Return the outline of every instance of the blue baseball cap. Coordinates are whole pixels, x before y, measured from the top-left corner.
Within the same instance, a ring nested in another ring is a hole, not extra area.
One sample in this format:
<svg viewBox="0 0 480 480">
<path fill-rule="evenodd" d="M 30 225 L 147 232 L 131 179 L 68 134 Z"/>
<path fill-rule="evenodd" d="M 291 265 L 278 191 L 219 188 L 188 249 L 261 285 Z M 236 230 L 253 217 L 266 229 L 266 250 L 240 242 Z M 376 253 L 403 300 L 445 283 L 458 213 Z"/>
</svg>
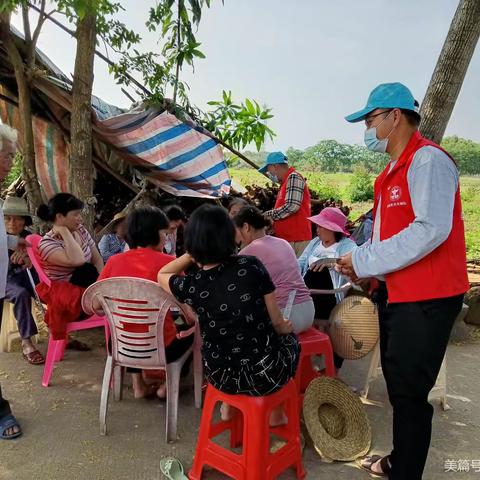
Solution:
<svg viewBox="0 0 480 480">
<path fill-rule="evenodd" d="M 265 163 L 262 167 L 258 169 L 259 172 L 265 174 L 269 165 L 280 164 L 288 164 L 288 162 L 287 158 L 284 153 L 280 152 L 271 152 L 266 158 Z"/>
<path fill-rule="evenodd" d="M 376 109 L 381 108 L 396 108 L 414 111 L 415 113 L 419 114 L 419 104 L 414 98 L 410 90 L 404 85 L 400 83 L 387 83 L 385 84 L 381 84 L 374 89 L 370 94 L 367 101 L 367 105 L 361 110 L 345 117 L 348 122 L 354 123 L 364 120 L 366 116 Z"/>
</svg>

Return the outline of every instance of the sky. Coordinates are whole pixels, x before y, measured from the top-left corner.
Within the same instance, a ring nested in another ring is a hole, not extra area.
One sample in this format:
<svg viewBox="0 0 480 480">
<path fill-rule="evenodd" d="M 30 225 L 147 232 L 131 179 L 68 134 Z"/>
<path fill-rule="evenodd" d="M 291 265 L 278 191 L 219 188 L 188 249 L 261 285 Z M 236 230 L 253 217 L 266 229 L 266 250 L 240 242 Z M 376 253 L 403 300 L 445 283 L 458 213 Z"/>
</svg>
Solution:
<svg viewBox="0 0 480 480">
<path fill-rule="evenodd" d="M 231 90 L 236 101 L 251 98 L 271 108 L 274 116 L 268 124 L 277 134 L 273 142 L 267 141 L 265 149 L 285 150 L 289 147 L 306 148 L 323 139 L 333 139 L 348 143 L 362 143 L 364 126 L 345 123 L 344 116 L 363 107 L 370 91 L 379 83 L 400 81 L 409 87 L 417 100 L 422 101 L 459 0 L 223 0 L 212 0 L 212 8 L 204 11 L 197 35 L 207 59 L 196 61 L 194 74 L 187 65 L 180 76 L 189 84 L 191 102 L 205 109 L 207 101 L 220 98 L 222 90 Z M 477 46 L 445 135 L 457 135 L 480 142 L 480 47 Z M 68 75 L 72 75 L 75 55 L 75 42 L 57 27 L 46 22 L 37 45 Z M 119 18 L 142 35 L 142 50 L 160 51 L 156 36 L 147 32 L 144 24 L 148 9 L 155 0 L 120 0 L 126 11 Z M 110 77 L 105 62 L 96 58 L 94 94 L 106 101 L 121 107 L 128 107 L 130 102 Z M 11 22 L 21 30 L 20 17 L 15 15 Z"/>
</svg>

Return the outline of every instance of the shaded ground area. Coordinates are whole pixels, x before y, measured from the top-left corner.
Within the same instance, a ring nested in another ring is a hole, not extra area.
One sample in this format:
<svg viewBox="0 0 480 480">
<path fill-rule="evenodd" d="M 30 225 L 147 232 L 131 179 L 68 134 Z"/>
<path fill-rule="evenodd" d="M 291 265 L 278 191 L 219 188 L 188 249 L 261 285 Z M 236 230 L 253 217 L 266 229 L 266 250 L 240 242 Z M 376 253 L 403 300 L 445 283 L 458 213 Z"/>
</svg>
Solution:
<svg viewBox="0 0 480 480">
<path fill-rule="evenodd" d="M 92 352 L 67 352 L 65 360 L 55 368 L 50 388 L 40 387 L 42 368 L 27 365 L 18 353 L 0 353 L 0 380 L 5 397 L 10 400 L 15 414 L 22 424 L 25 434 L 17 441 L 0 441 L 0 480 L 75 480 L 79 479 L 152 480 L 163 478 L 159 469 L 159 458 L 168 455 L 178 456 L 188 469 L 192 460 L 201 412 L 193 407 L 193 389 L 186 387 L 180 399 L 179 414 L 179 440 L 174 444 L 166 444 L 164 438 L 165 405 L 160 401 L 134 400 L 130 387 L 125 390 L 123 401 L 118 403 L 111 401 L 108 419 L 108 436 L 99 436 L 98 413 L 101 383 L 104 363 L 104 349 L 101 331 L 85 333 L 77 337 L 95 347 Z M 432 446 L 424 479 L 480 479 L 480 472 L 476 473 L 472 468 L 472 460 L 480 460 L 480 390 L 478 360 L 480 356 L 480 342 L 461 345 L 450 345 L 448 352 L 448 387 L 450 411 L 444 412 L 436 405 Z M 379 378 L 371 385 L 371 400 L 386 402 L 384 407 L 366 406 L 373 432 L 373 452 L 388 452 L 391 440 L 391 411 L 387 400 L 383 378 Z M 308 479 L 369 479 L 368 475 L 351 464 L 327 464 L 322 462 L 307 439 L 304 461 Z M 370 357 L 356 362 L 345 362 L 344 377 L 352 385 L 362 385 Z M 446 460 L 469 460 L 469 472 L 445 472 Z M 225 478 L 212 472 L 205 472 L 204 479 Z M 281 479 L 294 479 L 294 475 L 288 471 Z"/>
</svg>

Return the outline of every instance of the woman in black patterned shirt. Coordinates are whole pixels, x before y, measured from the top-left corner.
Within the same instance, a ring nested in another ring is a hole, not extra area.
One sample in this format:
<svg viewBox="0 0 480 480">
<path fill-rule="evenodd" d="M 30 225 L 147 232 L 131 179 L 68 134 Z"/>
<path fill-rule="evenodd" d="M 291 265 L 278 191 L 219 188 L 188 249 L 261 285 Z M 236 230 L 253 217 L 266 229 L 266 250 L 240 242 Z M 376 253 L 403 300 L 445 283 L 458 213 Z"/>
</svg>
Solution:
<svg viewBox="0 0 480 480">
<path fill-rule="evenodd" d="M 196 210 L 191 217 L 185 233 L 186 254 L 170 263 L 159 271 L 158 280 L 162 288 L 171 293 L 180 301 L 191 306 L 198 315 L 203 344 L 202 351 L 207 379 L 216 388 L 228 394 L 243 394 L 253 396 L 263 396 L 276 392 L 295 375 L 300 348 L 293 331 L 292 324 L 284 319 L 277 304 L 274 292 L 275 288 L 263 264 L 256 257 L 235 255 L 235 229 L 225 209 L 210 205 L 204 205 Z M 277 425 L 285 422 L 283 409 L 272 413 L 271 424 Z M 222 419 L 226 420 L 232 416 L 228 406 L 222 405 Z M 194 265 L 199 268 L 185 276 L 179 275 Z"/>
</svg>

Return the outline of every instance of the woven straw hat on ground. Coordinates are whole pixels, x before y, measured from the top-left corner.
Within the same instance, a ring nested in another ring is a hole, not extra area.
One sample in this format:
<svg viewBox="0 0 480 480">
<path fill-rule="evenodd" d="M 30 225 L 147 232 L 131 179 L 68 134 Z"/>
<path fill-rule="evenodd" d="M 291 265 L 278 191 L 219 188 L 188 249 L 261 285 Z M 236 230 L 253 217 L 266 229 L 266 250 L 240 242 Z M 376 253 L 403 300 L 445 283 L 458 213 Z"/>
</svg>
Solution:
<svg viewBox="0 0 480 480">
<path fill-rule="evenodd" d="M 368 298 L 357 295 L 353 295 L 345 298 L 335 306 L 330 315 L 328 333 L 330 337 L 334 351 L 343 358 L 353 360 L 361 358 L 368 354 L 374 347 L 378 340 L 379 334 L 379 326 L 378 315 L 376 307 Z"/>
<path fill-rule="evenodd" d="M 319 377 L 311 382 L 304 395 L 303 413 L 306 426 L 315 448 L 320 455 L 326 459 L 342 461 L 352 461 L 368 453 L 371 443 L 371 428 L 362 403 L 358 396 L 351 391 L 348 386 L 336 379 L 328 377 Z"/>
</svg>

